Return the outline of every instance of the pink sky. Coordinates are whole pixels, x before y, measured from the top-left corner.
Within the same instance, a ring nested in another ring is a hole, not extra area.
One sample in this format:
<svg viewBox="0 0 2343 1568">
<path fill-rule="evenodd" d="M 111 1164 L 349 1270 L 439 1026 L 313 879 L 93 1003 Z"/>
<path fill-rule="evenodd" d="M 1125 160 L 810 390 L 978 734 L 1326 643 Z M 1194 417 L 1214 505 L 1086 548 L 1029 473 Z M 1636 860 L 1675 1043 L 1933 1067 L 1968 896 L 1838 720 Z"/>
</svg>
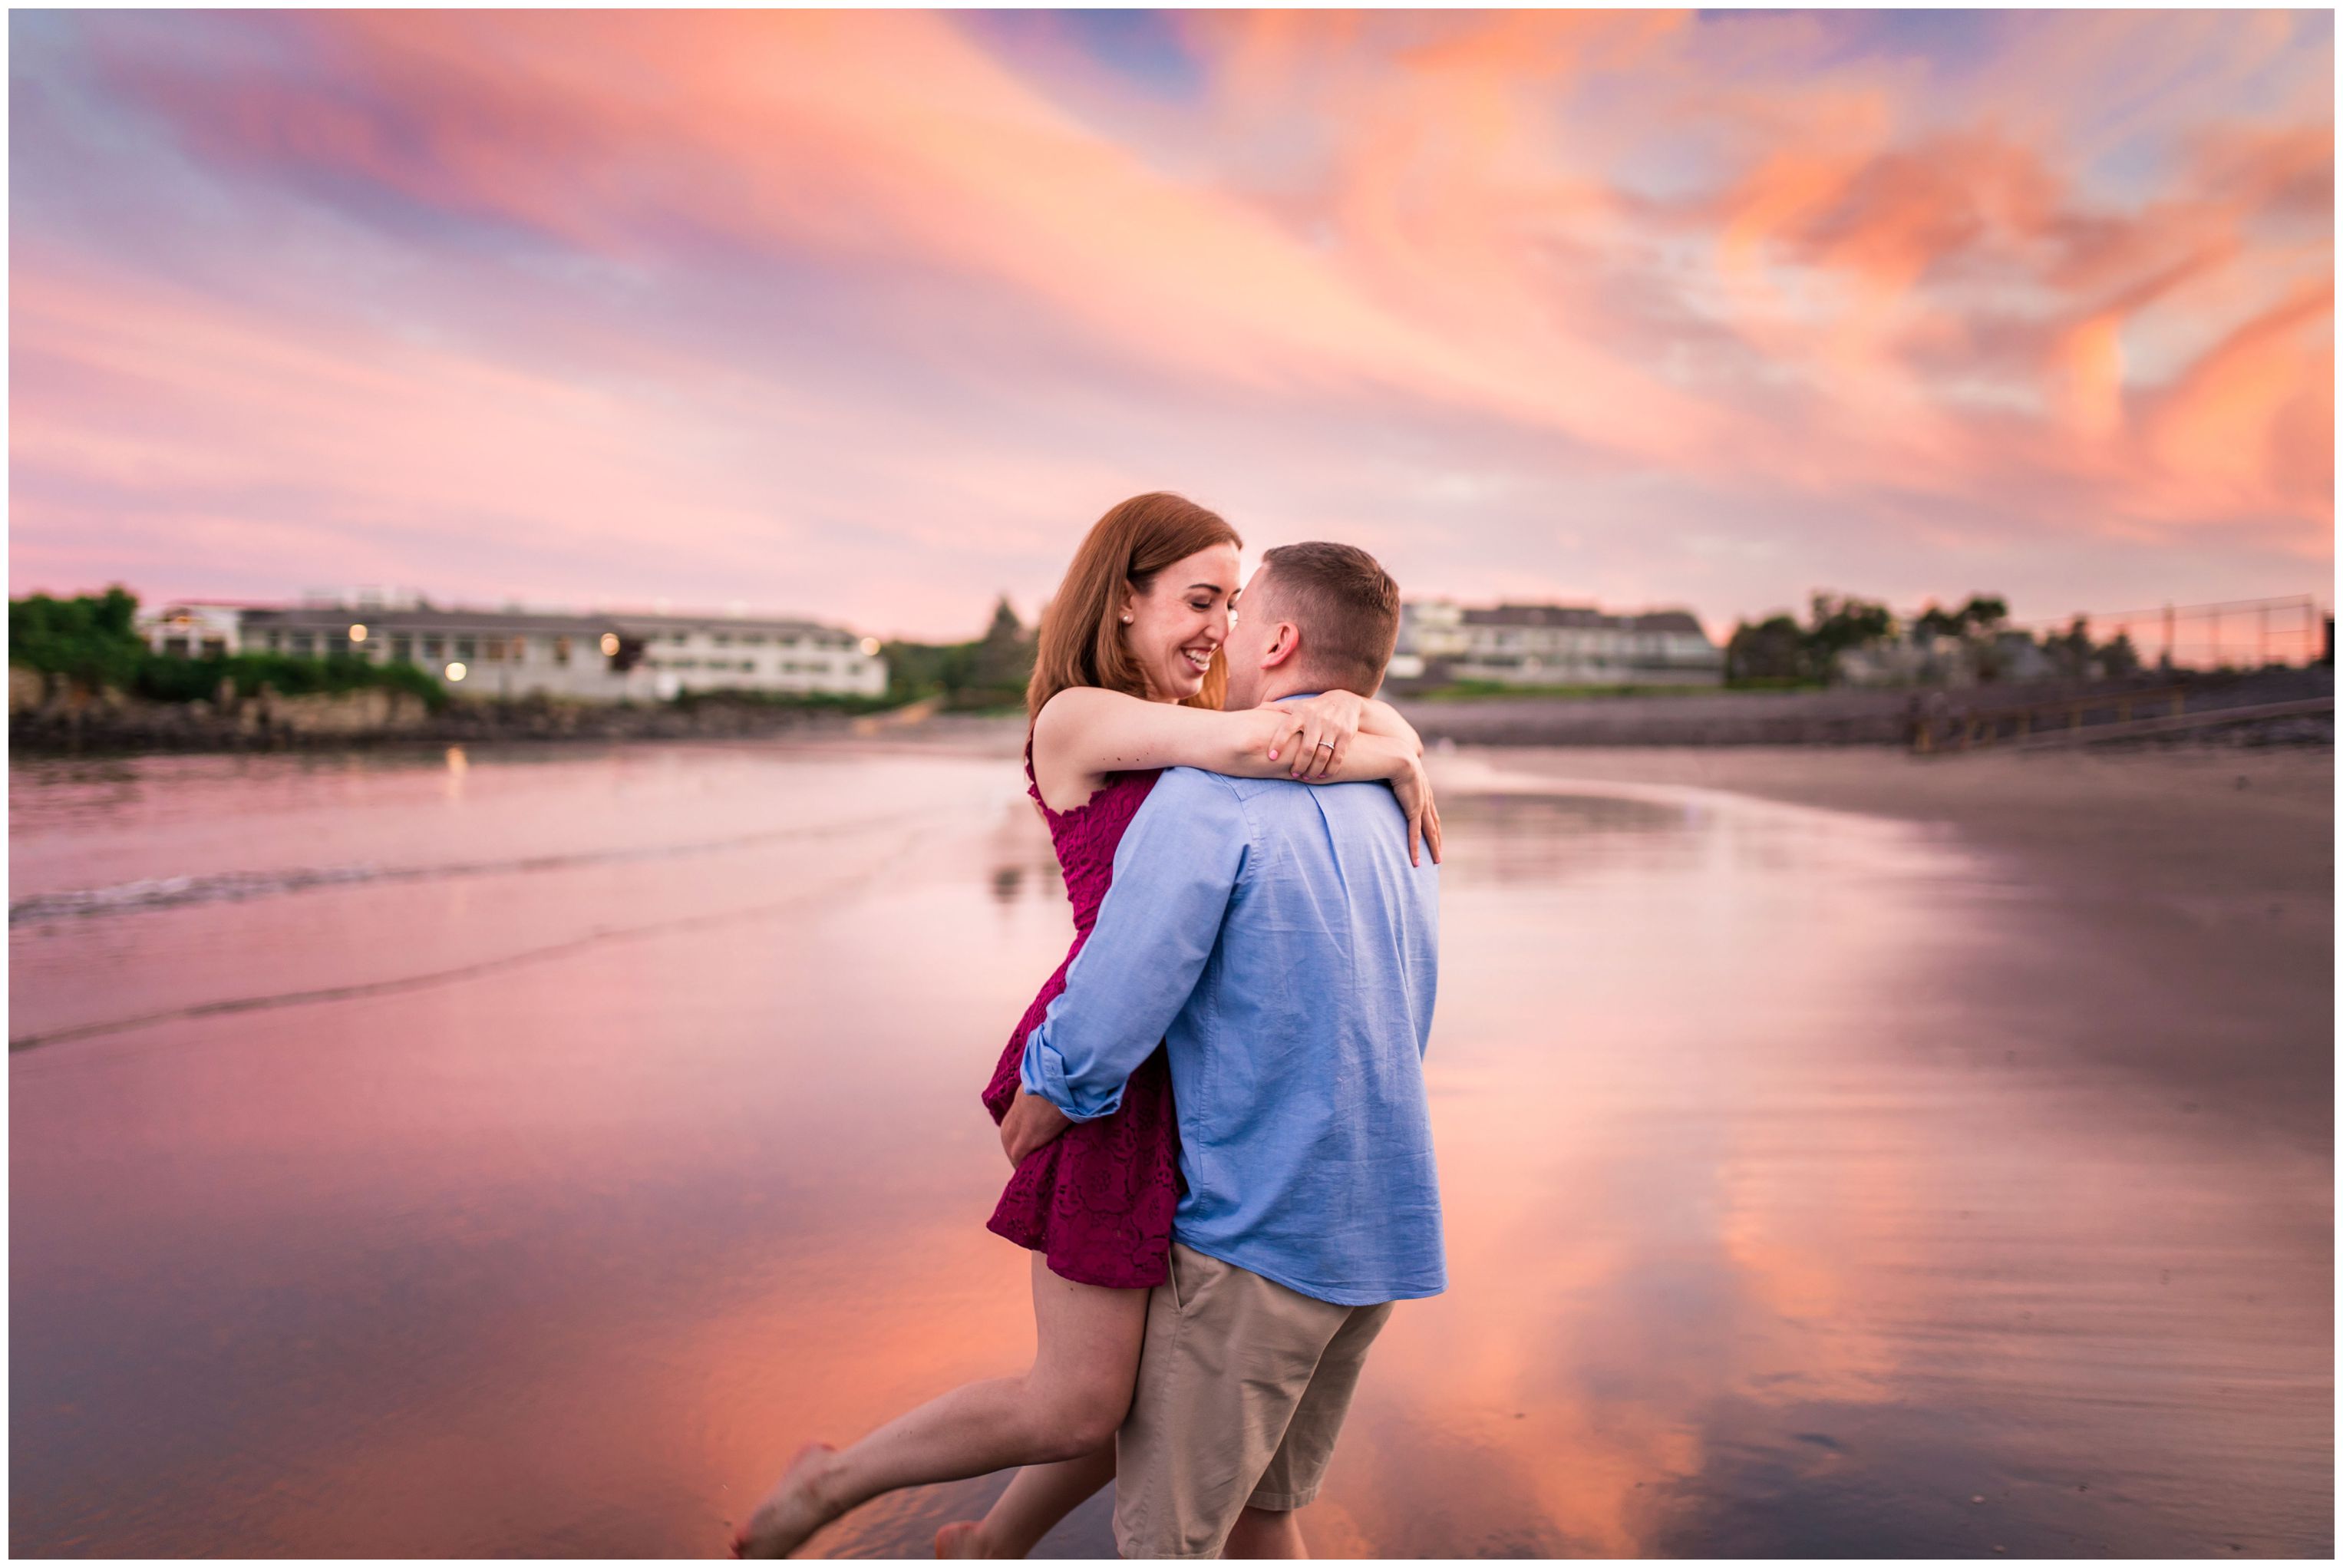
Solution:
<svg viewBox="0 0 2343 1568">
<path fill-rule="evenodd" d="M 1691 608 L 1715 633 L 1827 588 L 1914 607 L 1997 590 L 2023 622 L 2153 603 L 2329 591 L 2332 577 L 2332 24 L 2327 13 L 330 14 L 12 14 L 11 589 L 278 598 L 315 584 L 408 583 L 444 601 L 743 606 L 917 636 L 971 636 L 1001 590 L 1030 618 L 1096 514 L 1134 490 L 1175 487 L 1222 509 L 1257 548 L 1322 536 L 1373 548 L 1412 595 Z"/>
</svg>

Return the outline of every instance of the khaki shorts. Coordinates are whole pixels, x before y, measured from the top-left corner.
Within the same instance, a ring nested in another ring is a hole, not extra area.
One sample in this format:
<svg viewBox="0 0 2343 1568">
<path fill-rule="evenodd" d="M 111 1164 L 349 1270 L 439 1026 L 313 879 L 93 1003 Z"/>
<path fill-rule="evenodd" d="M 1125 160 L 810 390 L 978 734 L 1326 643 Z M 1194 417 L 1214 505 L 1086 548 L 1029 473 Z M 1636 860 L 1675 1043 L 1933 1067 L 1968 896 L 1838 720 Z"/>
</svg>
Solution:
<svg viewBox="0 0 2343 1568">
<path fill-rule="evenodd" d="M 1342 1306 L 1316 1300 L 1173 1241 L 1168 1280 L 1151 1292 L 1133 1405 L 1118 1436 L 1114 1533 L 1125 1558 L 1216 1558 L 1243 1507 L 1285 1512 L 1308 1504 L 1319 1489 L 1366 1354 L 1393 1305 Z"/>
</svg>

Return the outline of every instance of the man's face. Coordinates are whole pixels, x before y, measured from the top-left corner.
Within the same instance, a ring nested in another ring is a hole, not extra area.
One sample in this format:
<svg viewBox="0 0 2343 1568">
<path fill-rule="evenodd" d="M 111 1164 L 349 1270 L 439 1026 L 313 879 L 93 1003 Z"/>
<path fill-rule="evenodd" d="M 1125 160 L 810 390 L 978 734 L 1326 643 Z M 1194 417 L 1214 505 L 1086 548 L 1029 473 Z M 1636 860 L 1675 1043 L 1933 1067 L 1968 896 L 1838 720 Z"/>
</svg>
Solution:
<svg viewBox="0 0 2343 1568">
<path fill-rule="evenodd" d="M 1276 630 L 1277 619 L 1268 567 L 1258 568 L 1242 589 L 1232 615 L 1232 622 L 1223 650 L 1230 676 L 1224 708 L 1232 711 L 1259 706 L 1265 681 L 1261 661 Z"/>
</svg>

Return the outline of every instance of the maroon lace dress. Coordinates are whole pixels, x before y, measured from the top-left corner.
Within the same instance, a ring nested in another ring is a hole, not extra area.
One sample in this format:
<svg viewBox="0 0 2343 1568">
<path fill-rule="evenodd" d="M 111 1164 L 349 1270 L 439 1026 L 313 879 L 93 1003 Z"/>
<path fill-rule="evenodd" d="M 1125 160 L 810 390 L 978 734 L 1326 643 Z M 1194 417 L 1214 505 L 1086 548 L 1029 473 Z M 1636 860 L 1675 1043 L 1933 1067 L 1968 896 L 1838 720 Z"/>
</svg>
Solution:
<svg viewBox="0 0 2343 1568">
<path fill-rule="evenodd" d="M 1178 1171 L 1178 1132 L 1166 1055 L 1161 1044 L 1128 1080 L 1121 1104 L 1111 1116 L 1075 1125 L 1023 1161 L 1011 1178 L 987 1228 L 1044 1256 L 1049 1268 L 1066 1279 L 1106 1287 L 1147 1288 L 1165 1281 L 1172 1216 L 1182 1185 Z M 1035 998 L 1012 1033 L 982 1098 L 997 1123 L 1004 1117 L 1020 1086 L 1020 1069 L 1027 1038 L 1064 988 L 1067 970 L 1087 939 L 1111 879 L 1113 858 L 1122 833 L 1161 775 L 1157 770 L 1114 774 L 1086 803 L 1062 814 L 1047 809 L 1033 780 L 1030 735 L 1025 757 L 1029 788 L 1051 830 L 1072 910 L 1076 934 L 1069 953 Z"/>
</svg>

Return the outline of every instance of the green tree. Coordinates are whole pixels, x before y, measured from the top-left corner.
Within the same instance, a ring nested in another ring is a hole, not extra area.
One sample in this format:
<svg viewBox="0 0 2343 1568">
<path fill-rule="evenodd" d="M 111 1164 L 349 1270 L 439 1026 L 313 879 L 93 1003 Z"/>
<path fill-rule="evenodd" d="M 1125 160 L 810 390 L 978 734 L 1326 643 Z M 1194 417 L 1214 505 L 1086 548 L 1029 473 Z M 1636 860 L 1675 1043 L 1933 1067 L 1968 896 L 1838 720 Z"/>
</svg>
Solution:
<svg viewBox="0 0 2343 1568">
<path fill-rule="evenodd" d="M 125 588 L 114 584 L 103 595 L 60 599 L 39 594 L 10 601 L 10 661 L 98 688 L 106 688 L 158 701 L 186 701 L 216 697 L 224 678 L 233 678 L 237 690 L 249 695 L 265 682 L 280 693 L 337 692 L 376 687 L 412 691 L 436 710 L 448 699 L 439 681 L 411 663 L 378 665 L 346 650 L 317 658 L 260 651 L 195 658 L 155 653 L 140 639 L 134 624 L 138 599 Z"/>
<path fill-rule="evenodd" d="M 988 706 L 1011 704 L 1021 699 L 1031 673 L 1035 654 L 1035 638 L 1021 625 L 1005 594 L 999 600 L 988 629 L 970 652 L 963 691 L 968 699 Z"/>
<path fill-rule="evenodd" d="M 1979 632 L 1990 632 L 1998 628 L 2007 618 L 2006 602 L 1998 596 L 1973 595 L 1958 611 L 1958 619 L 1964 629 L 1973 629 Z"/>
<path fill-rule="evenodd" d="M 2065 633 L 2047 636 L 2041 639 L 2041 645 L 2057 674 L 2069 679 L 2087 679 L 2091 676 L 2096 650 L 2089 638 L 2086 618 L 2077 615 Z"/>
<path fill-rule="evenodd" d="M 1779 613 L 1758 624 L 1738 623 L 1725 648 L 1725 672 L 1727 680 L 1761 683 L 1799 682 L 1808 678 L 1805 634 L 1792 617 Z"/>
<path fill-rule="evenodd" d="M 900 640 L 886 644 L 882 651 L 889 667 L 889 699 L 899 704 L 940 696 L 948 709 L 963 709 L 1011 707 L 1021 703 L 1032 667 L 1036 643 L 1033 632 L 1022 626 L 1004 595 L 998 602 L 984 636 L 966 642 L 936 645 Z"/>
<path fill-rule="evenodd" d="M 1972 632 L 1990 632 L 2006 618 L 2006 604 L 2000 597 L 1973 594 L 1956 611 L 1946 611 L 1932 602 L 1914 622 L 1915 630 L 1927 637 L 1967 638 Z"/>
<path fill-rule="evenodd" d="M 1804 634 L 1807 668 L 1826 680 L 1835 673 L 1838 655 L 1894 636 L 1896 618 L 1885 605 L 1816 592 L 1811 598 L 1812 627 Z"/>
<path fill-rule="evenodd" d="M 103 595 L 57 598 L 41 594 L 9 600 L 10 661 L 49 673 L 65 676 L 90 687 L 130 688 L 149 653 L 133 626 L 138 600 L 123 585 L 110 585 Z"/>
</svg>

